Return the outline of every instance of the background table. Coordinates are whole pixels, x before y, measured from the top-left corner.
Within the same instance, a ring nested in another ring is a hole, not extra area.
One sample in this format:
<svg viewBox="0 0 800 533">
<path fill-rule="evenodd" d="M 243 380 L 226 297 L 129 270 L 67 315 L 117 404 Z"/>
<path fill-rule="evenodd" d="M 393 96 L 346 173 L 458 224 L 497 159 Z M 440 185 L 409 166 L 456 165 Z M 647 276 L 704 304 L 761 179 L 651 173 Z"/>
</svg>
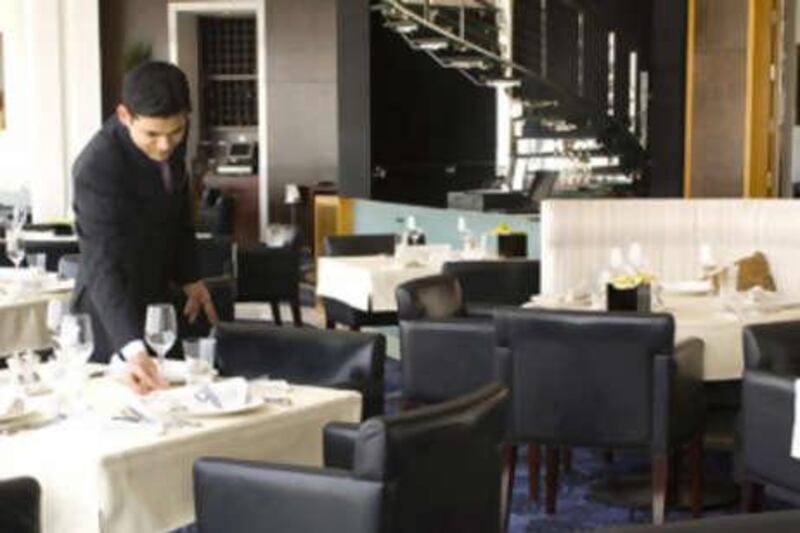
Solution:
<svg viewBox="0 0 800 533">
<path fill-rule="evenodd" d="M 705 381 L 740 380 L 743 373 L 743 354 L 742 331 L 745 326 L 750 324 L 794 320 L 800 320 L 800 306 L 783 308 L 767 312 L 756 313 L 740 316 L 725 308 L 721 300 L 708 296 L 677 296 L 671 295 L 663 297 L 665 308 L 657 311 L 671 313 L 675 320 L 675 335 L 676 343 L 688 338 L 694 337 L 702 339 L 705 343 L 703 360 L 704 364 L 703 375 Z M 539 305 L 526 304 L 525 307 L 541 307 L 569 309 L 588 309 L 586 305 L 560 303 L 554 304 L 547 303 Z"/>
<path fill-rule="evenodd" d="M 110 378 L 91 379 L 87 388 L 88 400 L 98 416 L 87 420 L 67 420 L 50 426 L 0 437 L 0 479 L 23 475 L 35 476 L 42 485 L 43 509 L 43 532 L 48 533 L 139 533 L 171 530 L 194 521 L 191 467 L 196 458 L 209 456 L 321 466 L 322 460 L 322 428 L 326 423 L 336 420 L 355 422 L 360 419 L 361 398 L 356 392 L 300 386 L 293 387 L 291 407 L 268 405 L 251 412 L 215 418 L 202 418 L 203 428 L 180 428 L 160 437 L 152 425 L 110 424 L 109 417 L 130 401 L 133 393 Z"/>
</svg>

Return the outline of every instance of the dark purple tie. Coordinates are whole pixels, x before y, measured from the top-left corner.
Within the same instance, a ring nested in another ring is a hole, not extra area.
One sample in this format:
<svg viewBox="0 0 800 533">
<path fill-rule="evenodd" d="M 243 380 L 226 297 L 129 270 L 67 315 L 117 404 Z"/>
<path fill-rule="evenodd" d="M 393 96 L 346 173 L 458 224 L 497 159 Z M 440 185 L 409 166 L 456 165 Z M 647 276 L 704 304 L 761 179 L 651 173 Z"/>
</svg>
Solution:
<svg viewBox="0 0 800 533">
<path fill-rule="evenodd" d="M 168 161 L 160 162 L 159 163 L 162 179 L 164 185 L 165 191 L 169 194 L 173 193 L 173 188 L 171 168 Z"/>
</svg>

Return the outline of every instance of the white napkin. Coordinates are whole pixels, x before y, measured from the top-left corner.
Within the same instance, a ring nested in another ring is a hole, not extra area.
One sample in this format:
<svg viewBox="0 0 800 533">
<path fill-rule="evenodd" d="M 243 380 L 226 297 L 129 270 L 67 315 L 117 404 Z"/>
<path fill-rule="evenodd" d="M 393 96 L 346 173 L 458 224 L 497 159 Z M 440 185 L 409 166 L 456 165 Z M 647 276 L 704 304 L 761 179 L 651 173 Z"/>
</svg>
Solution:
<svg viewBox="0 0 800 533">
<path fill-rule="evenodd" d="M 250 400 L 250 395 L 249 386 L 247 382 L 244 378 L 238 377 L 192 388 L 195 390 L 190 397 L 190 403 L 188 407 L 195 410 L 210 410 L 217 409 L 223 411 L 235 409 L 245 406 Z"/>
<path fill-rule="evenodd" d="M 791 447 L 791 456 L 796 459 L 800 460 L 800 378 L 795 381 L 795 396 L 794 419 Z"/>
<path fill-rule="evenodd" d="M 25 411 L 25 402 L 23 397 L 17 391 L 12 388 L 4 390 L 0 389 L 0 418 L 17 416 L 22 415 Z"/>
</svg>

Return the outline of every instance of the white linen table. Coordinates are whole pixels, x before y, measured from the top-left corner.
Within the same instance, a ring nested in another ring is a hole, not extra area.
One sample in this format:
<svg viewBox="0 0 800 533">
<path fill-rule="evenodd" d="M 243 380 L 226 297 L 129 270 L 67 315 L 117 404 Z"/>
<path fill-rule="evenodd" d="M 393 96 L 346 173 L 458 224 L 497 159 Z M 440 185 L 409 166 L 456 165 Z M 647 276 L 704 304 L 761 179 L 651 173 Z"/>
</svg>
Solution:
<svg viewBox="0 0 800 533">
<path fill-rule="evenodd" d="M 132 392 L 109 377 L 89 380 L 86 394 L 93 411 L 92 415 L 0 437 L 0 479 L 24 475 L 35 477 L 42 485 L 42 516 L 44 533 L 133 533 L 169 531 L 193 521 L 192 464 L 198 457 L 209 456 L 308 465 L 322 465 L 322 427 L 331 420 L 355 422 L 360 419 L 361 399 L 357 392 L 294 385 L 291 406 L 265 405 L 247 413 L 200 419 L 202 426 L 173 429 L 161 436 L 154 425 L 110 422 L 110 417 L 132 401 Z"/>
<path fill-rule="evenodd" d="M 385 312 L 396 311 L 395 290 L 398 285 L 415 278 L 438 274 L 446 257 L 432 258 L 424 263 L 418 263 L 413 266 L 404 266 L 397 263 L 391 255 L 373 256 L 319 257 L 317 273 L 317 296 L 332 298 L 343 302 L 360 311 Z"/>
<path fill-rule="evenodd" d="M 51 276 L 46 279 L 47 283 L 41 287 L 20 293 L 12 286 L 19 281 L 21 276 L 29 274 L 25 268 L 17 272 L 11 268 L 0 268 L 0 357 L 7 355 L 11 352 L 27 349 L 41 349 L 51 346 L 51 336 L 47 329 L 46 321 L 48 301 L 55 298 L 65 299 L 69 298 L 74 284 L 72 280 L 57 281 Z"/>
<path fill-rule="evenodd" d="M 743 354 L 742 331 L 745 326 L 751 324 L 792 320 L 800 320 L 800 306 L 787 307 L 767 312 L 739 315 L 725 308 L 719 299 L 707 296 L 665 296 L 663 298 L 665 308 L 661 311 L 673 314 L 676 328 L 675 333 L 676 343 L 692 337 L 704 340 L 703 376 L 705 381 L 716 381 L 741 379 L 743 372 Z M 552 303 L 530 304 L 524 306 L 531 308 L 538 307 L 584 309 L 589 307 L 576 304 Z"/>
</svg>

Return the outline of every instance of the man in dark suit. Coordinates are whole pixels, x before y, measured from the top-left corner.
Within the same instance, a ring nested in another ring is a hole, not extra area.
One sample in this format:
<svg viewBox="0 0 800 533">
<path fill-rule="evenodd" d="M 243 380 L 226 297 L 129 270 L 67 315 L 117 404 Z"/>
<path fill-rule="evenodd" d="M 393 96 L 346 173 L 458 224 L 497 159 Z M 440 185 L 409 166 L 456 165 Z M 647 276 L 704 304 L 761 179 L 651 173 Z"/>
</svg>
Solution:
<svg viewBox="0 0 800 533">
<path fill-rule="evenodd" d="M 91 314 L 95 338 L 94 361 L 107 362 L 115 351 L 127 361 L 127 383 L 137 391 L 143 394 L 164 385 L 156 365 L 149 356 L 142 339 L 147 304 L 170 301 L 170 284 L 180 286 L 187 302 L 182 312 L 193 322 L 202 310 L 212 324 L 217 318 L 208 290 L 195 271 L 195 237 L 190 212 L 189 186 L 185 168 L 185 141 L 190 107 L 188 83 L 183 73 L 175 65 L 150 61 L 137 67 L 126 75 L 123 85 L 122 103 L 79 155 L 73 166 L 74 190 L 74 208 L 81 256 L 73 306 L 78 311 Z"/>
</svg>

